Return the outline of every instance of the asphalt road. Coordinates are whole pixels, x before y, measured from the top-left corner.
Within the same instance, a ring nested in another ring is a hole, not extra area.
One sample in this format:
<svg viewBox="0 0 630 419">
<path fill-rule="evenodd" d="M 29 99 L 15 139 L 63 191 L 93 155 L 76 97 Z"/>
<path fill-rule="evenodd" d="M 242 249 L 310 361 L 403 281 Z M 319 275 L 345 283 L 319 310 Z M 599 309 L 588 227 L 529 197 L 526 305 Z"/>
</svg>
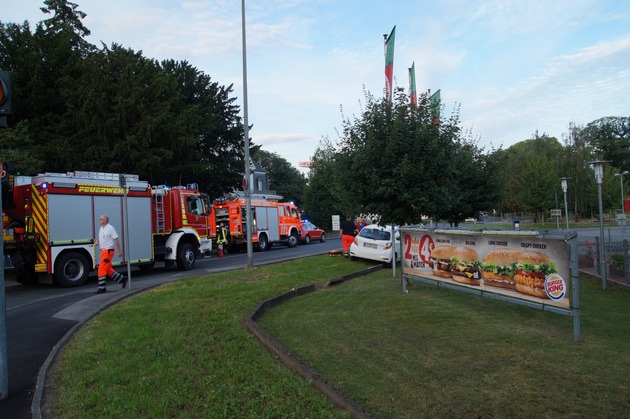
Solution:
<svg viewBox="0 0 630 419">
<path fill-rule="evenodd" d="M 41 389 L 36 390 L 41 369 L 50 362 L 49 356 L 58 344 L 75 328 L 106 307 L 132 294 L 157 285 L 187 277 L 208 274 L 247 267 L 247 253 L 225 255 L 222 259 L 214 256 L 197 260 L 194 269 L 184 272 L 159 266 L 150 272 L 143 272 L 136 269 L 132 270 L 131 280 L 128 289 L 122 289 L 119 284 L 108 282 L 108 291 L 104 294 L 96 295 L 97 284 L 95 276 L 91 276 L 86 285 L 75 288 L 61 288 L 49 285 L 24 286 L 10 280 L 5 281 L 9 397 L 0 402 L 0 418 L 22 419 L 32 417 L 31 407 L 34 397 L 41 395 Z M 285 246 L 278 245 L 265 252 L 254 252 L 253 257 L 254 267 L 291 259 L 326 253 L 330 250 L 342 248 L 338 237 L 323 243 L 316 242 L 290 249 Z"/>
</svg>

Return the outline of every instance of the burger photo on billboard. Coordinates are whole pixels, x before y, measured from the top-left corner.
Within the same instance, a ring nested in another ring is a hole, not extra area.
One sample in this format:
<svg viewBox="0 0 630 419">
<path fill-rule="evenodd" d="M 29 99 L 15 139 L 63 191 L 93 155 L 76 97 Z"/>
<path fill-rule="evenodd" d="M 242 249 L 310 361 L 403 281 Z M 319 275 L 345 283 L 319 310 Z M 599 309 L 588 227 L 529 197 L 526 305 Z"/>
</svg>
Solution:
<svg viewBox="0 0 630 419">
<path fill-rule="evenodd" d="M 431 263 L 432 273 L 437 276 L 448 278 L 452 277 L 450 270 L 451 257 L 455 247 L 447 245 L 439 245 L 434 248 L 431 252 L 430 261 Z"/>
<path fill-rule="evenodd" d="M 514 249 L 506 248 L 491 250 L 482 259 L 483 266 L 482 273 L 483 284 L 495 287 L 505 288 L 515 290 L 515 285 L 514 276 L 517 270 L 518 251 Z"/>
<path fill-rule="evenodd" d="M 455 248 L 451 253 L 450 264 L 450 269 L 453 280 L 465 284 L 479 286 L 481 282 L 481 277 L 482 263 L 479 259 L 478 253 L 472 248 L 460 246 Z"/>
<path fill-rule="evenodd" d="M 558 273 L 557 265 L 553 262 L 547 254 L 537 251 L 522 251 L 517 254 L 518 259 L 516 264 L 517 270 L 514 276 L 515 286 L 517 292 L 542 298 L 548 298 L 544 285 L 546 277 L 550 274 Z"/>
</svg>

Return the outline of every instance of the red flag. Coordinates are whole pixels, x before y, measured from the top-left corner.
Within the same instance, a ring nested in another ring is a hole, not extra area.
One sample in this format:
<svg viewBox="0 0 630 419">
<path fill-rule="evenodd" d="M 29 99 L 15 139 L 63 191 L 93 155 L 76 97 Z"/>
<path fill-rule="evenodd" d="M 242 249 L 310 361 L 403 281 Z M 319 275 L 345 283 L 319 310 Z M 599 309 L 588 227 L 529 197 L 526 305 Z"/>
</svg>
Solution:
<svg viewBox="0 0 630 419">
<path fill-rule="evenodd" d="M 410 101 L 411 105 L 417 107 L 418 104 L 417 99 L 416 85 L 415 74 L 415 61 L 410 69 L 409 67 L 410 89 Z"/>
<path fill-rule="evenodd" d="M 393 99 L 393 70 L 394 52 L 395 32 L 396 26 L 394 26 L 390 34 L 386 39 L 385 44 L 386 53 L 385 60 L 385 70 L 386 82 L 385 91 L 386 97 L 391 103 Z"/>
</svg>

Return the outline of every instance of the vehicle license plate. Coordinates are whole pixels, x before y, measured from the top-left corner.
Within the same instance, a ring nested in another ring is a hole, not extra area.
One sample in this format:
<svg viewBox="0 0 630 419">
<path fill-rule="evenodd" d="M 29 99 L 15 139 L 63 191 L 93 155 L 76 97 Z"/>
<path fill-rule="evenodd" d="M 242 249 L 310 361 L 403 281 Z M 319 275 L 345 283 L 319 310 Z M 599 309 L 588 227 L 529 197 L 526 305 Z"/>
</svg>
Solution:
<svg viewBox="0 0 630 419">
<path fill-rule="evenodd" d="M 364 243 L 364 247 L 370 248 L 372 249 L 376 249 L 378 247 L 377 244 L 373 243 L 366 243 L 368 242 Z"/>
</svg>

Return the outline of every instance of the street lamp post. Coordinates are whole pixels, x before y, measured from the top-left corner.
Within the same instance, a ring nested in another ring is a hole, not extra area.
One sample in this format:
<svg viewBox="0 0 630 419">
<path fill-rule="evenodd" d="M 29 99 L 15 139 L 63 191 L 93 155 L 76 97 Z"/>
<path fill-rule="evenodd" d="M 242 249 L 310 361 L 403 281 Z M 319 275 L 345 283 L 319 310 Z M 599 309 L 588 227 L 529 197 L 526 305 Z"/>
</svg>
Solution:
<svg viewBox="0 0 630 419">
<path fill-rule="evenodd" d="M 561 184 L 564 196 L 565 217 L 566 223 L 566 227 L 567 231 L 569 229 L 568 208 L 567 201 L 568 181 L 568 180 L 572 178 L 567 177 L 563 177 L 562 179 L 561 177 Z"/>
<path fill-rule="evenodd" d="M 600 230 L 599 247 L 598 251 L 599 257 L 599 270 L 601 277 L 602 285 L 602 289 L 606 290 L 607 283 L 606 256 L 604 252 L 604 238 L 603 215 L 602 189 L 603 177 L 603 168 L 605 163 L 609 163 L 611 161 L 604 161 L 599 160 L 595 161 L 587 162 L 593 168 L 598 189 L 599 217 Z"/>
<path fill-rule="evenodd" d="M 624 173 L 618 173 L 614 175 L 620 177 L 621 200 L 621 222 L 622 238 L 624 238 L 625 234 L 626 219 L 625 215 L 624 204 L 624 199 L 623 178 L 624 176 L 630 173 L 630 172 L 626 171 L 622 172 Z"/>
<path fill-rule="evenodd" d="M 243 183 L 246 196 L 246 212 L 247 246 L 247 269 L 253 268 L 252 220 L 251 192 L 252 188 L 250 176 L 250 150 L 248 118 L 247 71 L 246 36 L 245 0 L 241 0 L 242 18 L 242 53 L 243 75 L 243 94 L 244 148 L 245 178 Z"/>
</svg>

